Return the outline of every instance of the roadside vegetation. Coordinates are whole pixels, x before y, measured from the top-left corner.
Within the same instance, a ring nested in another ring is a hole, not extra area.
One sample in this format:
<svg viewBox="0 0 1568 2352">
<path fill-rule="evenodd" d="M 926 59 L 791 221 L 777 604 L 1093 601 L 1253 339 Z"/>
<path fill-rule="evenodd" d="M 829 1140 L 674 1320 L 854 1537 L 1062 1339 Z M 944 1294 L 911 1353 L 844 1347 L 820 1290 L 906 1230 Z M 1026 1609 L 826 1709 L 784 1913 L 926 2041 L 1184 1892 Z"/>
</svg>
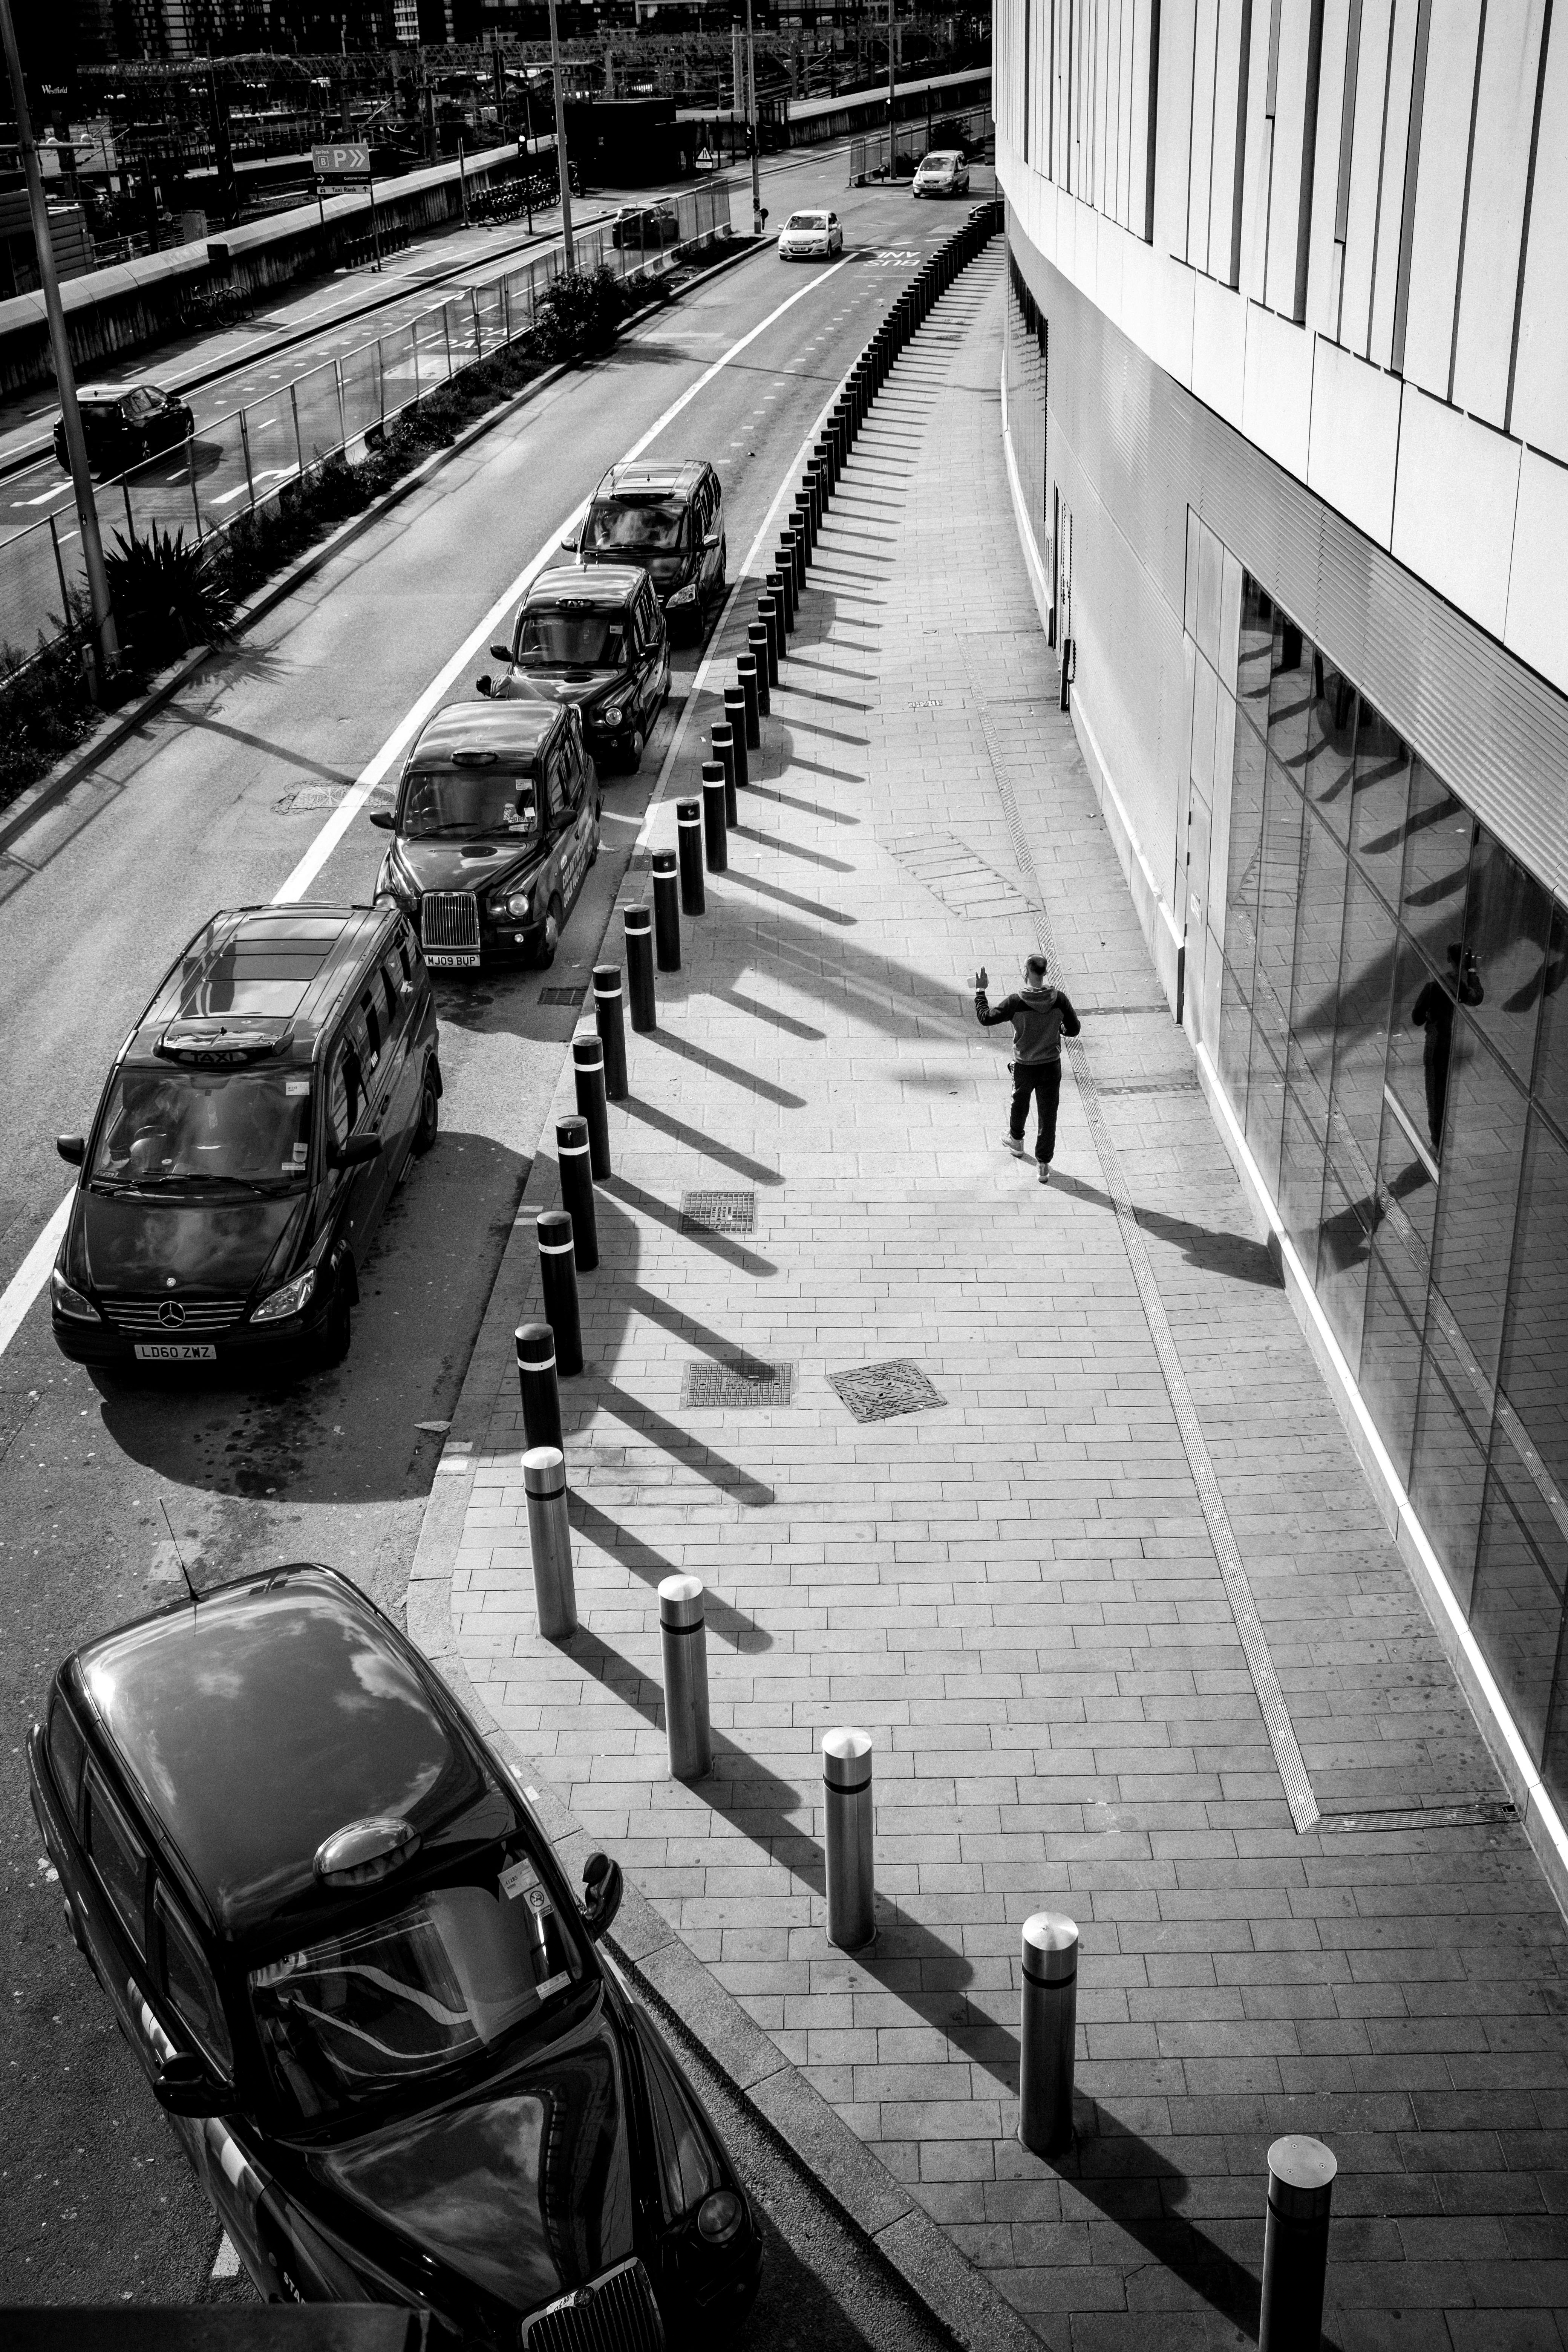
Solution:
<svg viewBox="0 0 1568 2352">
<path fill-rule="evenodd" d="M 197 646 L 223 643 L 242 604 L 323 537 L 384 496 L 436 449 L 450 446 L 466 427 L 550 366 L 592 360 L 608 349 L 628 311 L 668 295 L 669 280 L 624 281 L 604 268 L 558 278 L 539 300 L 534 330 L 463 372 L 365 438 L 362 454 L 331 456 L 199 546 L 182 532 L 116 537 L 105 558 L 126 667 L 121 699 L 132 700 L 163 670 Z M 0 811 L 92 732 L 101 714 L 89 696 L 82 656 L 89 619 L 85 596 L 73 594 L 66 629 L 29 656 L 10 646 L 0 646 Z"/>
</svg>

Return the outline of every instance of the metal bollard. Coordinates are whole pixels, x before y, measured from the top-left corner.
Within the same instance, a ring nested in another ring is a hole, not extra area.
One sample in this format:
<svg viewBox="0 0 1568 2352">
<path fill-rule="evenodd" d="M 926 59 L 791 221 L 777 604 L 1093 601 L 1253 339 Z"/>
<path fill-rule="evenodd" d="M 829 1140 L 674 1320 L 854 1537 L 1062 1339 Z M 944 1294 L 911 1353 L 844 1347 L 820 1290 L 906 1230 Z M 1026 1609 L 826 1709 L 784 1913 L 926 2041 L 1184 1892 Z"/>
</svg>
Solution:
<svg viewBox="0 0 1568 2352">
<path fill-rule="evenodd" d="M 553 1444 L 530 1448 L 523 1455 L 524 1486 L 540 1636 L 552 1642 L 564 1639 L 577 1629 L 564 1461 L 562 1450 Z"/>
<path fill-rule="evenodd" d="M 1069 2147 L 1073 2137 L 1072 2099 L 1074 2067 L 1079 1929 L 1069 1917 L 1040 1912 L 1025 1920 L 1022 1932 L 1023 1970 L 1021 2010 L 1020 2105 L 1017 2136 L 1022 2145 L 1038 2156 L 1053 2156 Z"/>
<path fill-rule="evenodd" d="M 623 921 L 626 964 L 627 992 L 631 1025 L 634 1033 L 644 1034 L 657 1029 L 657 1018 L 653 952 L 652 912 L 646 905 L 624 909 Z"/>
<path fill-rule="evenodd" d="M 681 911 L 689 916 L 700 916 L 705 910 L 702 849 L 702 817 L 700 801 L 693 796 L 677 802 L 679 863 Z"/>
<path fill-rule="evenodd" d="M 598 1036 L 574 1035 L 573 1045 L 577 1108 L 587 1123 L 590 1147 L 590 1167 L 593 1179 L 603 1182 L 611 1173 L 603 1048 Z"/>
<path fill-rule="evenodd" d="M 790 525 L 792 531 L 797 535 L 801 556 L 801 570 L 808 568 L 815 541 L 811 528 L 809 498 L 802 496 L 796 498 L 791 509 Z"/>
<path fill-rule="evenodd" d="M 794 625 L 794 614 L 798 611 L 800 579 L 796 543 L 793 530 L 787 530 L 780 535 L 776 551 L 776 559 L 780 568 L 788 574 L 792 611 L 792 627 Z"/>
<path fill-rule="evenodd" d="M 827 1939 L 839 1948 L 853 1951 L 867 1946 L 875 1938 L 872 1766 L 870 1736 L 862 1729 L 848 1727 L 830 1731 L 823 1739 L 826 1824 Z"/>
<path fill-rule="evenodd" d="M 546 1445 L 563 1447 L 563 1437 L 554 1335 L 549 1323 L 532 1322 L 517 1328 L 514 1338 L 526 1448 Z"/>
<path fill-rule="evenodd" d="M 760 705 L 756 663 L 753 656 L 749 652 L 737 657 L 736 667 L 737 677 L 745 703 L 744 724 L 744 741 L 748 750 L 760 748 Z"/>
<path fill-rule="evenodd" d="M 769 631 L 762 622 L 749 624 L 747 630 L 749 655 L 754 668 L 759 717 L 771 715 L 771 705 L 769 659 Z"/>
<path fill-rule="evenodd" d="M 815 474 L 809 469 L 802 476 L 800 502 L 804 508 L 808 529 L 808 545 L 812 551 L 816 549 L 820 530 L 821 514 L 818 488 Z"/>
<path fill-rule="evenodd" d="M 593 971 L 595 1025 L 604 1052 L 605 1094 L 608 1100 L 624 1099 L 627 1091 L 620 968 L 610 965 L 598 965 Z"/>
<path fill-rule="evenodd" d="M 763 593 L 757 601 L 759 622 L 764 632 L 770 691 L 778 688 L 780 657 L 783 650 L 781 618 L 778 604 L 771 593 Z"/>
<path fill-rule="evenodd" d="M 797 604 L 805 589 L 806 582 L 806 556 L 805 535 L 797 516 L 792 515 L 787 535 L 794 572 Z"/>
<path fill-rule="evenodd" d="M 555 1332 L 558 1373 L 569 1378 L 582 1373 L 584 1363 L 572 1217 L 565 1211 L 556 1210 L 542 1213 L 535 1220 L 545 1318 Z"/>
<path fill-rule="evenodd" d="M 702 771 L 702 811 L 704 845 L 708 871 L 724 873 L 728 867 L 724 771 L 718 762 L 706 762 Z"/>
<path fill-rule="evenodd" d="M 680 970 L 679 888 L 675 851 L 662 850 L 655 853 L 652 860 L 656 956 L 658 971 L 670 971 Z"/>
<path fill-rule="evenodd" d="M 599 1262 L 588 1121 L 580 1115 L 569 1115 L 556 1122 L 557 1154 L 563 1207 L 570 1219 L 575 1269 L 580 1273 L 595 1270 Z"/>
<path fill-rule="evenodd" d="M 674 1779 L 688 1782 L 706 1777 L 712 1766 L 705 1637 L 704 1587 L 696 1576 L 676 1574 L 660 1580 L 658 1594 L 669 1770 Z"/>
<path fill-rule="evenodd" d="M 774 597 L 780 621 L 781 646 L 787 646 L 787 640 L 795 626 L 795 617 L 793 592 L 793 568 L 787 572 L 782 566 L 766 573 L 766 583 L 769 593 Z"/>
<path fill-rule="evenodd" d="M 749 787 L 749 766 L 746 749 L 747 741 L 746 698 L 742 688 L 738 684 L 723 689 L 725 721 L 731 728 L 736 786 L 739 791 Z"/>
<path fill-rule="evenodd" d="M 1278 2139 L 1268 2149 L 1268 2177 L 1258 2352 L 1321 2352 L 1332 2185 L 1338 2163 L 1331 2149 L 1313 2137 L 1293 2135 Z"/>
<path fill-rule="evenodd" d="M 736 751 L 734 730 L 728 722 L 710 729 L 711 758 L 724 772 L 727 824 L 732 826 L 739 823 L 736 770 Z"/>
</svg>

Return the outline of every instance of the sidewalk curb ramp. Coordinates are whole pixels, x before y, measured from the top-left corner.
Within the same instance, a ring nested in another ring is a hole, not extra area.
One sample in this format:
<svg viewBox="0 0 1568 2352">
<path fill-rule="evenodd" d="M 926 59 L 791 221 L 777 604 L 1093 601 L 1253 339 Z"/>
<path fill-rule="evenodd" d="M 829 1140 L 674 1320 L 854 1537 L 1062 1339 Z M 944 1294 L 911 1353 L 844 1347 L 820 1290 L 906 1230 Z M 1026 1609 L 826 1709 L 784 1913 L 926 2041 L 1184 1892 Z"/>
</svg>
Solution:
<svg viewBox="0 0 1568 2352">
<path fill-rule="evenodd" d="M 450 462 L 571 372 L 576 362 L 554 364 L 464 427 L 449 445 L 438 448 L 358 514 L 349 518 L 237 610 L 229 636 L 237 637 L 304 584 L 345 548 Z M 224 649 L 205 644 L 192 649 L 132 706 L 114 715 L 89 744 L 25 790 L 0 818 L 0 864 L 19 866 L 29 876 L 37 870 L 15 846 L 38 819 L 56 809 L 105 759 L 138 731 Z M 757 240 L 737 240 L 718 262 L 694 275 L 670 296 L 655 299 L 627 316 L 617 331 L 616 341 L 653 315 L 764 248 Z"/>
<path fill-rule="evenodd" d="M 963 2352 L 1039 2352 L 1040 2337 L 771 2040 L 628 1878 L 618 1921 L 606 1942 L 617 1966 L 667 2023 L 701 2050 L 795 2167 L 827 2199 L 858 2242 Z M 546 1765 L 526 1757 L 496 1721 L 460 1658 L 451 1616 L 451 1578 L 474 1482 L 474 1452 L 514 1352 L 506 1266 L 512 1247 L 532 1258 L 534 1218 L 554 1177 L 548 1144 L 555 1119 L 575 1107 L 573 1065 L 567 1055 L 541 1134 L 426 1505 L 406 1596 L 405 1629 L 516 1775 L 574 1882 L 589 1850 L 588 1832 L 550 1787 Z M 894 306 L 866 348 L 878 383 L 946 286 L 1001 226 L 1001 206 L 979 206 L 943 257 L 939 254 Z M 606 938 L 622 898 L 619 893 L 605 926 Z"/>
</svg>

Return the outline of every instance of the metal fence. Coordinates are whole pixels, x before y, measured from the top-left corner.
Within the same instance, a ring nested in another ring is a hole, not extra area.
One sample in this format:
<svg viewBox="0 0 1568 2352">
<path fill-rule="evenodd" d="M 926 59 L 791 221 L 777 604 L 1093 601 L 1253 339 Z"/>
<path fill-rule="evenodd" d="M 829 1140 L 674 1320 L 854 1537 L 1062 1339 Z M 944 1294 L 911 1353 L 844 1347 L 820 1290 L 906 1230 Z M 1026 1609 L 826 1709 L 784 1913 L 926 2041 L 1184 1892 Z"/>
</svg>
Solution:
<svg viewBox="0 0 1568 2352">
<path fill-rule="evenodd" d="M 559 248 L 468 289 L 340 358 L 320 363 L 265 397 L 197 425 L 191 440 L 94 488 L 100 527 L 110 547 L 114 533 L 144 537 L 157 530 L 205 542 L 327 457 L 346 450 L 468 368 L 531 331 L 540 299 L 565 266 Z M 85 595 L 78 516 L 69 505 L 0 543 L 0 647 L 30 650 L 63 633 L 69 587 Z M 622 222 L 619 243 L 608 223 L 574 237 L 575 265 L 586 274 L 605 264 L 621 278 L 654 279 L 731 226 L 730 191 L 703 184 Z"/>
<path fill-rule="evenodd" d="M 948 132 L 954 124 L 961 129 L 965 146 L 972 154 L 993 136 L 992 115 L 987 106 L 942 113 L 929 124 L 919 119 L 897 124 L 894 134 L 896 163 L 916 164 L 934 142 L 940 149 L 948 142 L 934 136 L 940 131 Z M 889 131 L 885 130 L 855 138 L 850 142 L 849 185 L 858 185 L 869 178 L 888 175 Z"/>
</svg>

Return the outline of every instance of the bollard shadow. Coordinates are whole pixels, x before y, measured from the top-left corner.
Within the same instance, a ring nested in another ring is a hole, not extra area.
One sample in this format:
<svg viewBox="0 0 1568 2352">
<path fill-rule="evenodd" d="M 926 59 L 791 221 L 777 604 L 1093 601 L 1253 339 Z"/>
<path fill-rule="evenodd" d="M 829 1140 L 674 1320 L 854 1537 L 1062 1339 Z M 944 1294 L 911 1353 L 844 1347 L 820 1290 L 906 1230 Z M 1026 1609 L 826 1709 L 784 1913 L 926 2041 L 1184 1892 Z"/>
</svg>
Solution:
<svg viewBox="0 0 1568 2352">
<path fill-rule="evenodd" d="M 673 1459 L 747 1508 L 769 1507 L 776 1499 L 774 1488 L 754 1478 L 742 1467 L 612 1381 L 600 1379 L 593 1388 L 595 1402 L 626 1427 L 648 1436 Z"/>
<path fill-rule="evenodd" d="M 725 878 L 761 897 L 839 928 L 858 928 L 858 919 L 849 914 L 731 867 Z"/>
<path fill-rule="evenodd" d="M 730 826 L 731 833 L 753 843 L 764 849 L 770 849 L 839 874 L 853 874 L 858 868 L 852 864 L 744 824 Z"/>
<path fill-rule="evenodd" d="M 833 781 L 863 786 L 868 781 L 863 774 L 837 768 L 826 763 L 805 759 L 794 750 L 792 734 L 789 764 L 791 768 L 827 778 Z M 845 820 L 858 823 L 859 819 Z"/>
<path fill-rule="evenodd" d="M 761 1096 L 783 1108 L 797 1110 L 806 1108 L 806 1099 L 775 1085 L 753 1073 L 693 1045 L 664 1026 L 646 1034 L 646 1041 L 701 1066 L 711 1074 Z"/>
<path fill-rule="evenodd" d="M 728 987 L 713 992 L 717 1000 L 727 1003 L 744 1013 L 779 1029 L 805 1043 L 826 1043 L 826 1033 L 774 1008 L 763 1004 L 738 989 Z"/>
<path fill-rule="evenodd" d="M 762 782 L 751 782 L 746 789 L 754 795 L 841 825 L 858 826 L 863 821 L 858 817 L 817 803 L 799 799 Z"/>
<path fill-rule="evenodd" d="M 742 1344 L 729 1339 L 679 1307 L 634 1282 L 626 1285 L 626 1295 L 630 1305 L 639 1309 L 647 1318 L 721 1364 L 732 1365 L 744 1376 L 761 1380 L 771 1369 L 765 1361 L 753 1356 Z"/>
<path fill-rule="evenodd" d="M 616 1108 L 688 1148 L 763 1186 L 776 1187 L 785 1181 L 781 1172 L 707 1136 L 704 1132 L 659 1110 L 637 1097 L 628 1095 L 621 1099 Z"/>
<path fill-rule="evenodd" d="M 569 1515 L 573 1526 L 634 1575 L 655 1587 L 664 1579 L 684 1571 L 575 1490 L 569 1493 Z M 773 1637 L 755 1622 L 705 1584 L 704 1614 L 707 1626 L 737 1652 L 755 1654 L 772 1648 Z"/>
<path fill-rule="evenodd" d="M 1283 1285 L 1264 1244 L 1246 1235 L 1206 1228 L 1170 1214 L 1133 1203 L 1133 1214 L 1142 1230 L 1181 1247 L 1186 1262 L 1202 1271 L 1217 1273 L 1236 1280 L 1278 1290 Z M 1051 1187 L 1070 1192 L 1091 1204 L 1114 1211 L 1115 1203 L 1105 1191 L 1057 1171 L 1051 1176 Z"/>
<path fill-rule="evenodd" d="M 684 1228 L 680 1213 L 624 1177 L 613 1176 L 601 1181 L 600 1191 L 620 1200 L 681 1238 L 689 1239 L 738 1270 L 761 1279 L 777 1275 L 779 1269 L 773 1263 L 723 1234 L 707 1230 Z"/>
<path fill-rule="evenodd" d="M 845 669 L 836 663 L 816 660 L 804 654 L 797 653 L 792 649 L 788 657 L 793 669 L 809 669 L 821 671 L 838 679 L 869 683 L 877 683 L 875 674 L 858 672 Z"/>
</svg>

